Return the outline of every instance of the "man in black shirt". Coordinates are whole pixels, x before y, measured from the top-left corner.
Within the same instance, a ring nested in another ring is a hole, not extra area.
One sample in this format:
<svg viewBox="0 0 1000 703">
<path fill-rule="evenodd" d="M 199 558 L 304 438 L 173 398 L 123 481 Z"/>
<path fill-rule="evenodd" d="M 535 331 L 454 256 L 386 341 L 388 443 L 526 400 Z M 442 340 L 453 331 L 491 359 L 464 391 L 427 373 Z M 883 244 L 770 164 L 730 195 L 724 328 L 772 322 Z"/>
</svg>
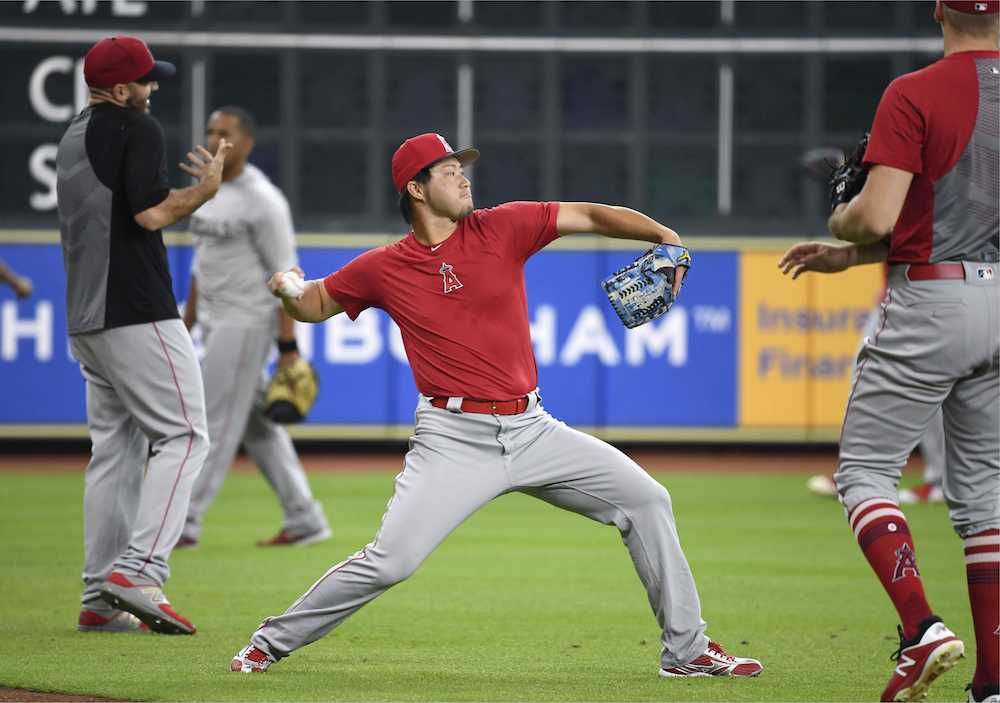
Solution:
<svg viewBox="0 0 1000 703">
<path fill-rule="evenodd" d="M 214 156 L 199 146 L 180 167 L 198 181 L 187 189 L 171 190 L 167 181 L 163 129 L 149 113 L 149 99 L 160 81 L 176 73 L 173 64 L 155 61 L 144 42 L 134 37 L 120 36 L 100 40 L 85 56 L 84 74 L 91 93 L 90 104 L 74 118 L 60 142 L 57 157 L 57 191 L 61 238 L 67 279 L 66 302 L 71 349 L 86 380 L 88 421 L 93 453 L 86 472 L 84 503 L 85 563 L 80 630 L 114 632 L 150 630 L 170 634 L 194 634 L 195 625 L 172 609 L 161 589 L 170 572 L 167 561 L 183 526 L 191 490 L 208 450 L 202 378 L 191 340 L 179 317 L 160 229 L 189 215 L 218 192 L 228 143 L 222 142 Z"/>
</svg>

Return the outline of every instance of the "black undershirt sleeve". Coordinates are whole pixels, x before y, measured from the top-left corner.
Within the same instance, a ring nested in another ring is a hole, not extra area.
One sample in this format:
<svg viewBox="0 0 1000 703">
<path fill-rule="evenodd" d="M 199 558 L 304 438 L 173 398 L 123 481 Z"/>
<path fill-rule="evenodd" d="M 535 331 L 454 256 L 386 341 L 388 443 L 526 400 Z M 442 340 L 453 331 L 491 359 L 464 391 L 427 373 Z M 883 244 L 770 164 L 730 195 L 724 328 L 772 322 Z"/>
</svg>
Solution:
<svg viewBox="0 0 1000 703">
<path fill-rule="evenodd" d="M 156 120 L 148 115 L 142 115 L 128 126 L 129 133 L 125 148 L 123 176 L 128 205 L 133 215 L 137 214 L 157 205 L 168 197 L 170 189 L 167 175 L 163 129 Z"/>
</svg>

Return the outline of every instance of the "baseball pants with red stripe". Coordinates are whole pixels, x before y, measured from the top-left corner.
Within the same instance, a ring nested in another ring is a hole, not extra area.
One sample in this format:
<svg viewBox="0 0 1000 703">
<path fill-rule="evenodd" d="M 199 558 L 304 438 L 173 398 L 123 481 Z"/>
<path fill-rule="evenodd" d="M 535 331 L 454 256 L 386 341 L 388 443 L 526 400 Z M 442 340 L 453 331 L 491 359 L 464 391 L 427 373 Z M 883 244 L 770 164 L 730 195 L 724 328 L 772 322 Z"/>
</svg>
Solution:
<svg viewBox="0 0 1000 703">
<path fill-rule="evenodd" d="M 904 265 L 892 266 L 879 329 L 866 340 L 860 353 L 841 438 L 839 470 L 834 476 L 846 510 L 875 497 L 896 501 L 896 488 L 909 454 L 925 434 L 939 408 L 943 411 L 946 456 L 942 486 L 954 528 L 961 537 L 1000 527 L 1000 309 L 1000 275 L 997 264 L 965 263 L 965 280 L 907 280 Z"/>
<path fill-rule="evenodd" d="M 252 638 L 252 643 L 278 659 L 325 635 L 368 602 L 411 575 L 444 538 L 481 507 L 499 496 L 516 490 L 619 529 L 662 631 L 662 666 L 676 666 L 701 655 L 708 643 L 694 579 L 680 544 L 668 491 L 619 450 L 553 418 L 538 403 L 538 393 L 531 393 L 529 407 L 523 414 L 507 416 L 455 412 L 434 407 L 422 396 L 416 412 L 415 432 L 375 541 L 331 569 L 282 615 L 268 619 Z"/>
<path fill-rule="evenodd" d="M 205 460 L 209 448 L 201 370 L 189 335 L 180 319 L 153 322 L 70 336 L 71 348 L 86 381 L 88 426 L 92 443 L 92 455 L 85 474 L 84 513 L 85 550 L 83 606 L 93 610 L 107 610 L 97 591 L 112 569 L 142 574 L 162 585 L 169 576 L 168 558 L 184 526 L 192 486 Z"/>
</svg>

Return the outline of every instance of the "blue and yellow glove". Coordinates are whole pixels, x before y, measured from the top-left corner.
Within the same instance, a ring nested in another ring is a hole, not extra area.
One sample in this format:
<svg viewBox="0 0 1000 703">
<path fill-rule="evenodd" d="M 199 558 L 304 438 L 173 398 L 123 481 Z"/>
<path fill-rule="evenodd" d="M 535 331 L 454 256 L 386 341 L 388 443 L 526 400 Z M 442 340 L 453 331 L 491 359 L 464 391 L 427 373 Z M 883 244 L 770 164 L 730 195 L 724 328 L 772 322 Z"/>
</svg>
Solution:
<svg viewBox="0 0 1000 703">
<path fill-rule="evenodd" d="M 630 264 L 603 280 L 601 284 L 613 308 L 627 328 L 633 328 L 660 317 L 668 311 L 676 299 L 674 285 L 678 266 L 686 270 L 681 285 L 692 264 L 692 258 L 687 248 L 679 245 L 661 244 L 649 250 Z"/>
</svg>

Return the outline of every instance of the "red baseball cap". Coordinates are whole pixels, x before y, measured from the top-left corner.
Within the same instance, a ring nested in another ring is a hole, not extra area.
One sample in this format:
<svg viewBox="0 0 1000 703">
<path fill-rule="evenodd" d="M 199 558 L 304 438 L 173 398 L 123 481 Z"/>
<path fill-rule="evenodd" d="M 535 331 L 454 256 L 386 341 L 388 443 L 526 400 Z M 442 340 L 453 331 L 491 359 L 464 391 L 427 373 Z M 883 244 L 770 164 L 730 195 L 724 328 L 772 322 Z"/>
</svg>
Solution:
<svg viewBox="0 0 1000 703">
<path fill-rule="evenodd" d="M 436 133 L 426 133 L 408 139 L 397 149 L 392 158 L 391 164 L 392 176 L 397 192 L 403 192 L 407 184 L 411 180 L 423 169 L 446 158 L 456 158 L 463 165 L 476 161 L 480 154 L 476 148 L 469 148 L 458 151 L 453 150 L 444 137 Z"/>
<path fill-rule="evenodd" d="M 86 54 L 84 64 L 84 74 L 86 82 L 89 86 L 97 88 L 108 88 L 120 83 L 157 81 L 174 76 L 177 68 L 171 63 L 155 60 L 145 42 L 137 37 L 127 36 L 116 36 L 103 39 L 93 46 Z"/>
<path fill-rule="evenodd" d="M 1000 12 L 1000 0 L 942 0 L 944 5 L 951 9 L 964 13 L 973 14 L 995 14 Z"/>
</svg>

